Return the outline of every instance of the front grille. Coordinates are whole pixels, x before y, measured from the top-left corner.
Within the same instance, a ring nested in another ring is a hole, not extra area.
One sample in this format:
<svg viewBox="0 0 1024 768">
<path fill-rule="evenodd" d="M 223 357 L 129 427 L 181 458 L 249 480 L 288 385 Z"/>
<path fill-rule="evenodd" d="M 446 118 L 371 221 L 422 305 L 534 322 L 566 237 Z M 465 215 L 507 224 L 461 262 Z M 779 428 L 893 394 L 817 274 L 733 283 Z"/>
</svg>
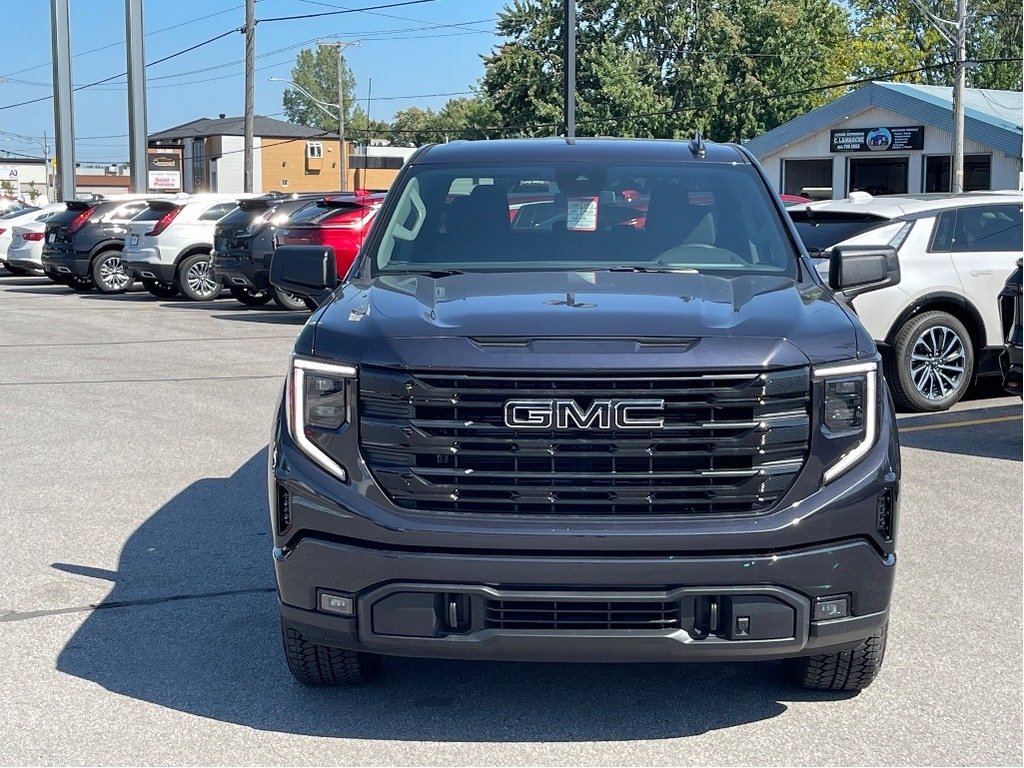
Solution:
<svg viewBox="0 0 1024 768">
<path fill-rule="evenodd" d="M 485 628 L 523 630 L 666 630 L 680 627 L 680 606 L 678 602 L 611 601 L 504 600 L 492 599 L 485 602 Z"/>
<path fill-rule="evenodd" d="M 359 373 L 360 439 L 363 456 L 378 483 L 395 504 L 404 508 L 436 512 L 529 515 L 681 515 L 754 513 L 770 508 L 793 483 L 806 458 L 809 436 L 809 374 L 806 368 L 762 372 L 679 375 L 570 376 L 529 373 L 477 374 L 416 373 L 363 367 Z M 504 405 L 509 399 L 569 398 L 585 408 L 598 399 L 664 399 L 664 426 L 659 429 L 512 429 L 504 423 Z"/>
</svg>

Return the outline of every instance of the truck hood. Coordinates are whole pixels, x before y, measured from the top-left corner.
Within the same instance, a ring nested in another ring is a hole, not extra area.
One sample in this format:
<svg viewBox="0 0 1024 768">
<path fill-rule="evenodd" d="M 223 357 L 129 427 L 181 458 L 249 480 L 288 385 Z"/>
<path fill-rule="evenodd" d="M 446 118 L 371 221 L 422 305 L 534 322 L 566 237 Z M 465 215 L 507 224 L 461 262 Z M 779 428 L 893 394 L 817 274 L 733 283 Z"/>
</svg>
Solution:
<svg viewBox="0 0 1024 768">
<path fill-rule="evenodd" d="M 629 367 L 662 368 L 727 368 L 801 365 L 857 357 L 858 335 L 854 320 L 821 286 L 777 276 L 747 275 L 727 278 L 694 273 L 572 272 L 475 273 L 436 277 L 421 275 L 379 276 L 368 285 L 350 283 L 312 319 L 314 334 L 304 334 L 317 356 L 377 365 L 459 369 L 527 366 L 531 369 L 622 367 L 621 353 L 631 355 Z"/>
</svg>

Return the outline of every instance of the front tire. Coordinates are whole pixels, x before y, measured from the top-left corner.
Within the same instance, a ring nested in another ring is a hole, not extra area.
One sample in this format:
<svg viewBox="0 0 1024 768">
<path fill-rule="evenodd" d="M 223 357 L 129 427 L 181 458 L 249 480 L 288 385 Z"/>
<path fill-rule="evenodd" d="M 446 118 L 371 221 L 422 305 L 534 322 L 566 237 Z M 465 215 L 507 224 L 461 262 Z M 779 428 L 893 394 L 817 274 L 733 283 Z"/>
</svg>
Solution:
<svg viewBox="0 0 1024 768">
<path fill-rule="evenodd" d="M 134 278 L 126 272 L 121 262 L 121 251 L 107 251 L 100 254 L 94 259 L 91 270 L 91 275 L 96 288 L 103 294 L 119 294 L 128 290 L 134 285 Z"/>
<path fill-rule="evenodd" d="M 282 309 L 289 311 L 300 311 L 307 308 L 306 300 L 299 296 L 282 290 L 280 288 L 274 287 L 272 291 L 274 302 Z"/>
<path fill-rule="evenodd" d="M 269 291 L 261 291 L 251 288 L 237 286 L 233 286 L 229 288 L 230 295 L 245 306 L 254 307 L 262 306 L 269 302 L 272 298 Z"/>
<path fill-rule="evenodd" d="M 311 642 L 298 630 L 282 618 L 282 641 L 289 670 L 298 681 L 308 686 L 342 686 L 363 684 L 376 677 L 380 668 L 380 656 L 335 648 Z"/>
<path fill-rule="evenodd" d="M 860 691 L 868 687 L 878 675 L 883 663 L 886 644 L 887 624 L 877 633 L 865 639 L 853 648 L 831 653 L 790 660 L 791 669 L 800 685 L 805 688 L 821 690 L 842 691 Z"/>
<path fill-rule="evenodd" d="M 211 266 L 211 255 L 203 253 L 197 253 L 183 259 L 178 269 L 178 287 L 182 294 L 193 301 L 210 301 L 218 298 L 224 286 L 214 278 Z"/>
<path fill-rule="evenodd" d="M 166 283 L 150 279 L 143 279 L 142 282 L 145 289 L 155 297 L 165 299 L 172 298 L 178 295 L 179 291 L 177 286 L 172 283 Z"/>
<path fill-rule="evenodd" d="M 943 311 L 929 311 L 915 317 L 905 323 L 896 336 L 888 366 L 888 377 L 895 402 L 904 409 L 915 411 L 943 411 L 957 403 L 965 394 L 972 380 L 974 367 L 973 343 L 967 330 L 958 319 Z"/>
</svg>

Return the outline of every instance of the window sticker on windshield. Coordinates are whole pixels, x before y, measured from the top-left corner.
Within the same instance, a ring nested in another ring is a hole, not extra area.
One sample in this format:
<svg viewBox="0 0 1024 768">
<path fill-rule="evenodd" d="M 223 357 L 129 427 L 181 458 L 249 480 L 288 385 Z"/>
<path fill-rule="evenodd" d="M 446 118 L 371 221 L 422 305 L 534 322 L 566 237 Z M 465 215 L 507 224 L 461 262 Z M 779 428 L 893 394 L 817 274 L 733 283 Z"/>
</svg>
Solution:
<svg viewBox="0 0 1024 768">
<path fill-rule="evenodd" d="M 570 231 L 596 231 L 598 214 L 598 196 L 591 197 L 573 197 L 567 199 L 567 219 L 566 228 Z"/>
</svg>

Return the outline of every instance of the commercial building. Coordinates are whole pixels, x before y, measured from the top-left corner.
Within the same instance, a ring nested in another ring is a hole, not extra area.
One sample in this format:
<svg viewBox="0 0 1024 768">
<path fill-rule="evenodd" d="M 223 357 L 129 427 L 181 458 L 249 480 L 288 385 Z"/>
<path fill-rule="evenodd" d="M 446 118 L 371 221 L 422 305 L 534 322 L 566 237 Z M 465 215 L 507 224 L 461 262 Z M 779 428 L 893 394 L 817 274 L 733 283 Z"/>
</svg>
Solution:
<svg viewBox="0 0 1024 768">
<path fill-rule="evenodd" d="M 256 191 L 308 192 L 338 190 L 341 184 L 339 138 L 313 128 L 257 115 L 254 120 L 253 187 Z M 217 119 L 202 118 L 153 134 L 149 138 L 150 149 L 180 149 L 182 156 L 182 189 L 186 192 L 242 192 L 244 188 L 244 118 L 221 115 Z M 345 141 L 348 188 L 387 188 L 412 150 L 403 148 L 357 146 L 355 142 Z"/>
<path fill-rule="evenodd" d="M 760 161 L 779 193 L 838 199 L 857 189 L 875 194 L 894 194 L 949 191 L 952 140 L 952 88 L 874 81 L 745 143 Z M 1022 96 L 1021 92 L 965 89 L 965 190 L 1020 189 L 1022 173 Z"/>
</svg>

